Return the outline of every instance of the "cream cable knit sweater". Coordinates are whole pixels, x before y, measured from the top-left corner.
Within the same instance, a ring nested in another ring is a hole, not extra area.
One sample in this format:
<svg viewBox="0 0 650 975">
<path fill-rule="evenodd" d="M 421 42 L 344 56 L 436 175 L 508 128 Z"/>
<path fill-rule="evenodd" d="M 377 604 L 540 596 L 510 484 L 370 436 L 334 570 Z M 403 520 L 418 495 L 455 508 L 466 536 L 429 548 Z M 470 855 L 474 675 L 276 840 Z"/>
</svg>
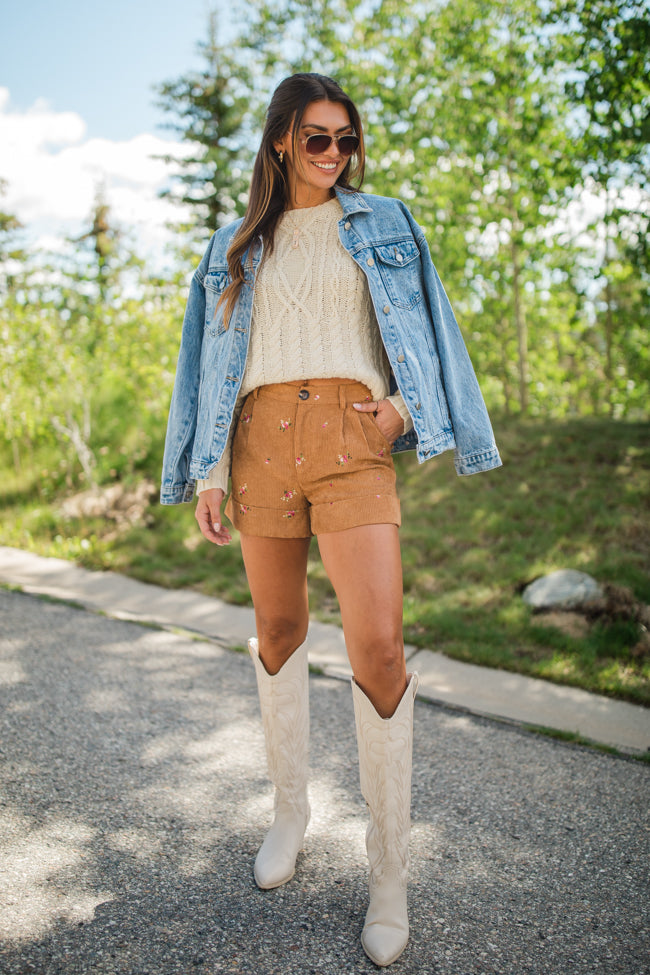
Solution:
<svg viewBox="0 0 650 975">
<path fill-rule="evenodd" d="M 337 198 L 319 206 L 286 211 L 276 227 L 273 252 L 265 257 L 258 271 L 255 287 L 248 357 L 227 446 L 222 457 L 206 479 L 198 480 L 197 491 L 220 487 L 226 493 L 230 468 L 232 435 L 245 397 L 258 386 L 289 381 L 341 377 L 367 384 L 374 400 L 387 399 L 389 369 L 365 276 L 341 244 L 337 224 L 344 212 Z M 389 398 L 404 420 L 406 432 L 412 428 L 412 421 L 401 396 L 398 392 Z"/>
</svg>

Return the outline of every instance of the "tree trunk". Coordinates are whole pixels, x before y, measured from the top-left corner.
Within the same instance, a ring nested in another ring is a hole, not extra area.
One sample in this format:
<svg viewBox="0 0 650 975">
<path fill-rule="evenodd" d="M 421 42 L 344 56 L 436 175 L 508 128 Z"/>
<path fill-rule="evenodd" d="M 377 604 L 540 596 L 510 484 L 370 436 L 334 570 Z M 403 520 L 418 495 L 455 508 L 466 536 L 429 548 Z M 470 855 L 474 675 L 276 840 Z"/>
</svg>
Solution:
<svg viewBox="0 0 650 975">
<path fill-rule="evenodd" d="M 511 249 L 513 272 L 513 292 L 515 325 L 517 336 L 518 358 L 519 394 L 520 409 L 522 413 L 527 413 L 528 409 L 528 345 L 527 324 L 521 301 L 521 294 L 519 256 L 516 243 L 512 238 L 511 243 Z"/>
<path fill-rule="evenodd" d="M 612 348 L 614 327 L 613 300 L 611 282 L 608 274 L 606 279 L 605 294 L 606 305 L 605 320 L 605 366 L 606 388 L 606 397 L 609 416 L 613 416 L 614 410 L 613 371 L 613 353 Z"/>
<path fill-rule="evenodd" d="M 605 251 L 604 262 L 606 278 L 605 289 L 605 355 L 606 401 L 609 415 L 612 416 L 614 411 L 613 368 L 614 301 L 609 270 L 609 265 L 614 256 L 613 252 L 612 229 L 613 221 L 611 217 L 613 206 L 611 195 L 609 188 L 607 194 L 605 221 Z"/>
</svg>

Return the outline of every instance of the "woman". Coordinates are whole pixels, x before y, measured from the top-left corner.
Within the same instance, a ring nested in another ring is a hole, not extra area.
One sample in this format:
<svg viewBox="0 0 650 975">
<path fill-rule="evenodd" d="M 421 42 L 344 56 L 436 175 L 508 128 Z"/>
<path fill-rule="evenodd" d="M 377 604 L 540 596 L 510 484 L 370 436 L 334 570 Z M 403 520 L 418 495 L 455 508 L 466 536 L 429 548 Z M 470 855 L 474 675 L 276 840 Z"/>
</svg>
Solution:
<svg viewBox="0 0 650 975">
<path fill-rule="evenodd" d="M 255 860 L 254 876 L 261 889 L 275 888 L 291 879 L 310 814 L 307 793 L 308 734 L 307 559 L 311 535 L 316 534 L 324 566 L 338 596 L 351 668 L 362 790 L 371 814 L 366 843 L 370 866 L 369 904 L 361 941 L 368 956 L 379 965 L 388 965 L 400 955 L 408 941 L 407 884 L 413 706 L 418 675 L 406 673 L 402 633 L 402 581 L 398 529 L 400 517 L 391 452 L 416 447 L 420 461 L 454 447 L 458 473 L 469 474 L 501 465 L 481 394 L 449 303 L 433 266 L 422 232 L 401 201 L 360 194 L 351 183 L 364 177 L 362 122 L 353 103 L 334 80 L 315 74 L 298 74 L 284 80 L 273 95 L 253 173 L 248 209 L 243 219 L 216 231 L 192 281 L 167 432 L 161 501 L 169 504 L 192 500 L 195 481 L 199 492 L 196 516 L 204 537 L 219 546 L 232 539 L 220 516 L 230 471 L 233 486 L 225 513 L 241 534 L 241 546 L 256 615 L 257 638 L 248 642 L 257 677 L 270 776 L 275 786 L 275 818 Z"/>
</svg>

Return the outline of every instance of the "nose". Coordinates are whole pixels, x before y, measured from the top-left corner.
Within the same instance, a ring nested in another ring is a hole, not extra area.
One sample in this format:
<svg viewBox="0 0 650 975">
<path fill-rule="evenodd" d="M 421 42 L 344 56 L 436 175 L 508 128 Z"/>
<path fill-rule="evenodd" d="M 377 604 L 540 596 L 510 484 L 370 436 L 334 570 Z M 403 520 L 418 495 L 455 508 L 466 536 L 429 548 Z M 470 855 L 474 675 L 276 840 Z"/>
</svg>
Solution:
<svg viewBox="0 0 650 975">
<path fill-rule="evenodd" d="M 334 160 L 338 160 L 340 156 L 339 148 L 338 147 L 338 143 L 336 140 L 332 140 L 331 144 L 325 152 L 325 155 Z"/>
</svg>

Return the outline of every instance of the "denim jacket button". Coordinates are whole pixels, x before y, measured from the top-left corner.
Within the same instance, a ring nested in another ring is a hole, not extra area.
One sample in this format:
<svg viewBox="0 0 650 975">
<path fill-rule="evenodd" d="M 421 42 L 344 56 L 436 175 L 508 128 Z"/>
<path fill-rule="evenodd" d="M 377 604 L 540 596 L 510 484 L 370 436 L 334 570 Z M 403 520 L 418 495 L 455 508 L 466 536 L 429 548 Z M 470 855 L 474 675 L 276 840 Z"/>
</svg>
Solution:
<svg viewBox="0 0 650 975">
<path fill-rule="evenodd" d="M 415 409 L 419 411 L 420 409 L 421 411 L 421 403 L 417 402 L 415 406 Z"/>
<path fill-rule="evenodd" d="M 405 361 L 405 357 L 403 354 L 399 354 L 397 358 L 397 361 L 401 363 Z"/>
<path fill-rule="evenodd" d="M 346 222 L 344 225 L 344 229 L 346 230 L 350 230 L 352 225 L 350 221 L 346 221 Z"/>
<path fill-rule="evenodd" d="M 383 312 L 386 314 L 389 314 L 390 312 L 390 307 L 389 305 L 385 305 L 383 308 Z"/>
<path fill-rule="evenodd" d="M 373 258 L 371 257 L 369 257 L 366 262 L 368 266 L 374 266 L 375 262 Z"/>
</svg>

